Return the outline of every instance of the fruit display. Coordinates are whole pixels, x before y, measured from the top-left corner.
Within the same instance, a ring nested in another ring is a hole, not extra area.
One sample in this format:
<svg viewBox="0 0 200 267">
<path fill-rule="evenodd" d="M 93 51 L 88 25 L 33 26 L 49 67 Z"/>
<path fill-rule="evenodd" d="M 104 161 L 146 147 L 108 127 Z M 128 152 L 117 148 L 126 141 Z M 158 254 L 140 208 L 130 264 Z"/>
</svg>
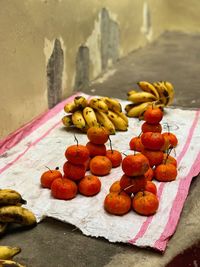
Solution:
<svg viewBox="0 0 200 267">
<path fill-rule="evenodd" d="M 64 111 L 69 114 L 63 116 L 62 121 L 65 127 L 69 128 L 71 127 L 75 127 L 79 129 L 84 132 L 87 132 L 88 129 L 93 126 L 99 126 L 97 125 L 104 126 L 108 130 L 109 134 L 115 134 L 116 131 L 126 131 L 128 127 L 128 120 L 126 116 L 122 111 L 122 107 L 119 101 L 115 99 L 107 97 L 94 97 L 88 101 L 84 96 L 76 96 L 73 102 L 67 103 L 64 107 Z"/>
<path fill-rule="evenodd" d="M 133 137 L 130 141 L 129 145 L 130 149 L 140 152 L 148 158 L 151 169 L 150 168 L 146 174 L 147 179 L 150 181 L 154 178 L 161 182 L 169 182 L 175 180 L 177 176 L 177 162 L 175 158 L 169 155 L 172 149 L 176 147 L 178 143 L 178 139 L 174 134 L 169 131 L 169 127 L 167 124 L 168 132 L 162 133 L 162 127 L 160 123 L 163 117 L 163 112 L 158 107 L 154 107 L 150 106 L 144 113 L 144 118 L 145 122 L 141 125 L 142 133 L 137 137 Z"/>
<path fill-rule="evenodd" d="M 170 105 L 173 101 L 174 97 L 174 89 L 173 84 L 167 81 L 160 81 L 151 83 L 146 81 L 139 81 L 138 84 L 139 88 L 143 91 L 131 90 L 127 93 L 127 100 L 131 101 L 132 103 L 126 105 L 125 110 L 128 117 L 136 117 L 143 118 L 143 115 L 146 110 L 151 106 L 163 108 L 166 106 Z"/>
</svg>

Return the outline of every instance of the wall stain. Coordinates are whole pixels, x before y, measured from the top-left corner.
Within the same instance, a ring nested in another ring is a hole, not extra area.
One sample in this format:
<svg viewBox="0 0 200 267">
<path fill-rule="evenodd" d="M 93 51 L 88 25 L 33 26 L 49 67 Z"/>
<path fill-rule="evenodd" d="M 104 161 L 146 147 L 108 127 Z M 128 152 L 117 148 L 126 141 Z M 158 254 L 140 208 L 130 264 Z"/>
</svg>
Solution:
<svg viewBox="0 0 200 267">
<path fill-rule="evenodd" d="M 47 81 L 48 101 L 48 107 L 51 108 L 53 107 L 62 100 L 62 76 L 64 65 L 64 55 L 60 40 L 59 39 L 55 39 L 53 51 L 48 61 L 47 66 Z"/>
<path fill-rule="evenodd" d="M 117 60 L 119 56 L 119 28 L 118 23 L 114 21 L 110 18 L 108 10 L 104 7 L 101 11 L 101 55 L 102 71 L 106 70 L 109 65 L 115 63 Z"/>
<path fill-rule="evenodd" d="M 88 88 L 89 86 L 89 66 L 90 62 L 89 55 L 89 50 L 87 46 L 81 45 L 78 50 L 76 58 L 76 67 L 75 82 L 74 89 L 77 90 L 83 90 Z"/>
</svg>

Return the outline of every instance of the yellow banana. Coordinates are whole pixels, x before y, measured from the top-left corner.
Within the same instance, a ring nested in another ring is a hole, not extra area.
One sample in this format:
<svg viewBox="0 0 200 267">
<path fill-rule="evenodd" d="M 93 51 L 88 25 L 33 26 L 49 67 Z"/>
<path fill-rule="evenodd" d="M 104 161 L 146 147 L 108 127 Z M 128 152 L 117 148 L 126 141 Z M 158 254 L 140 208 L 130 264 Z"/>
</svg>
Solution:
<svg viewBox="0 0 200 267">
<path fill-rule="evenodd" d="M 6 260 L 11 259 L 16 255 L 21 252 L 21 248 L 19 247 L 2 246 L 1 246 L 0 247 L 0 259 Z"/>
<path fill-rule="evenodd" d="M 108 117 L 112 122 L 117 130 L 126 131 L 127 129 L 127 124 L 119 115 L 114 112 L 110 110 L 108 110 Z"/>
<path fill-rule="evenodd" d="M 0 259 L 0 267 L 27 267 L 24 265 L 22 265 L 14 261 L 10 260 L 5 260 L 1 259 L 3 260 Z"/>
<path fill-rule="evenodd" d="M 86 122 L 89 127 L 96 126 L 98 126 L 98 124 L 96 116 L 94 111 L 93 108 L 89 107 L 85 107 L 83 110 L 83 116 Z"/>
<path fill-rule="evenodd" d="M 7 223 L 11 222 L 20 224 L 26 226 L 31 226 L 36 225 L 36 219 L 34 214 L 29 210 L 20 206 L 3 206 L 5 207 L 0 207 L 0 221 L 6 223 Z"/>
<path fill-rule="evenodd" d="M 115 127 L 111 120 L 108 118 L 107 114 L 99 110 L 97 110 L 95 111 L 97 119 L 99 124 L 103 126 L 108 130 L 110 134 L 115 134 Z"/>
<path fill-rule="evenodd" d="M 127 96 L 129 96 L 133 94 L 137 93 L 139 92 L 135 90 L 131 90 L 127 92 Z"/>
<path fill-rule="evenodd" d="M 119 116 L 120 116 L 126 123 L 128 127 L 128 119 L 126 115 L 127 114 L 125 114 L 122 112 L 114 112 Z"/>
<path fill-rule="evenodd" d="M 64 126 L 69 127 L 73 125 L 72 116 L 73 115 L 66 115 L 62 118 L 62 122 Z"/>
<path fill-rule="evenodd" d="M 151 93 L 158 99 L 159 97 L 159 95 L 156 89 L 153 84 L 150 83 L 146 81 L 140 81 L 139 83 L 138 81 L 138 86 L 144 91 Z"/>
<path fill-rule="evenodd" d="M 115 112 L 122 112 L 122 107 L 118 100 L 112 98 L 106 97 L 104 97 L 102 98 L 105 103 L 107 104 L 108 108 L 109 109 Z"/>
<path fill-rule="evenodd" d="M 127 115 L 130 117 L 137 117 L 141 116 L 148 107 L 152 105 L 152 102 L 146 102 L 142 103 L 132 107 L 132 108 L 128 110 Z"/>
<path fill-rule="evenodd" d="M 108 107 L 106 103 L 100 98 L 92 98 L 89 102 L 89 106 L 94 109 L 96 110 L 100 110 L 101 111 L 106 112 L 108 111 Z"/>
<path fill-rule="evenodd" d="M 10 189 L 0 189 L 0 206 L 5 205 L 15 205 L 19 203 L 24 204 L 26 204 L 26 202 L 18 192 L 14 190 Z"/>
<path fill-rule="evenodd" d="M 72 121 L 75 126 L 80 129 L 84 128 L 86 125 L 86 124 L 85 120 L 83 116 L 83 112 L 80 110 L 78 110 L 73 113 L 72 114 Z"/>
<path fill-rule="evenodd" d="M 165 86 L 168 91 L 169 95 L 169 100 L 168 104 L 171 104 L 173 102 L 174 96 L 174 88 L 172 84 L 173 83 L 167 82 L 169 81 L 165 81 L 163 82 Z"/>
<path fill-rule="evenodd" d="M 8 223 L 4 223 L 0 222 L 0 236 L 5 233 L 8 225 Z"/>
<path fill-rule="evenodd" d="M 68 113 L 72 113 L 76 111 L 77 109 L 78 111 L 78 108 L 74 102 L 74 101 L 70 103 L 67 103 L 64 107 L 64 111 Z"/>
<path fill-rule="evenodd" d="M 74 98 L 74 102 L 78 109 L 81 109 L 85 108 L 88 104 L 87 99 L 83 96 L 77 96 Z"/>
<path fill-rule="evenodd" d="M 146 92 L 139 92 L 134 94 L 133 94 L 129 96 L 128 95 L 128 100 L 134 103 L 139 103 L 148 102 L 156 100 L 155 94 L 154 96 L 152 93 Z"/>
<path fill-rule="evenodd" d="M 125 107 L 126 114 L 130 109 L 131 109 L 139 104 L 130 103 L 132 104 L 127 104 Z"/>
<path fill-rule="evenodd" d="M 169 103 L 170 97 L 167 89 L 163 83 L 161 82 L 154 82 L 153 84 L 159 94 L 159 99 L 166 107 Z"/>
</svg>

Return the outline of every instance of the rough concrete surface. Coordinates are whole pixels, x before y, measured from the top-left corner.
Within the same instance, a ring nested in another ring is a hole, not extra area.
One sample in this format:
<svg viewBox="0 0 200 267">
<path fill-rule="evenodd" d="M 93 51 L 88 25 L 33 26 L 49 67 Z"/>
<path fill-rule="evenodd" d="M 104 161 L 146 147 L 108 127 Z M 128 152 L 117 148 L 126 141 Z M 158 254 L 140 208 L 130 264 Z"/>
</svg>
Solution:
<svg viewBox="0 0 200 267">
<path fill-rule="evenodd" d="M 14 258 L 30 267 L 86 267 L 84 266 L 95 267 L 105 266 L 108 267 L 117 266 L 136 267 L 165 266 L 178 254 L 190 246 L 199 242 L 200 238 L 199 224 L 200 218 L 200 203 L 199 199 L 200 185 L 199 176 L 193 179 L 188 197 L 185 203 L 177 229 L 170 241 L 166 252 L 162 255 L 155 251 L 147 249 L 141 249 L 123 244 L 117 243 L 110 243 L 102 238 L 93 238 L 85 236 L 77 229 L 71 225 L 62 223 L 51 219 L 47 219 L 42 222 L 36 227 L 30 230 L 21 232 L 14 230 L 2 238 L 0 242 L 1 245 L 17 245 L 22 248 L 22 252 Z M 200 35 L 185 34 L 177 33 L 165 33 L 155 42 L 147 46 L 132 53 L 127 57 L 119 61 L 115 66 L 115 71 L 105 79 L 101 79 L 102 83 L 94 83 L 84 92 L 105 95 L 126 99 L 126 93 L 130 88 L 134 87 L 137 81 L 142 80 L 154 81 L 157 80 L 169 80 L 175 85 L 176 95 L 174 105 L 186 107 L 199 107 L 200 100 L 199 95 L 200 48 Z M 197 255 L 196 258 L 191 260 L 190 265 L 184 265 L 185 261 L 176 265 L 177 267 L 192 266 L 199 266 L 200 260 Z"/>
</svg>

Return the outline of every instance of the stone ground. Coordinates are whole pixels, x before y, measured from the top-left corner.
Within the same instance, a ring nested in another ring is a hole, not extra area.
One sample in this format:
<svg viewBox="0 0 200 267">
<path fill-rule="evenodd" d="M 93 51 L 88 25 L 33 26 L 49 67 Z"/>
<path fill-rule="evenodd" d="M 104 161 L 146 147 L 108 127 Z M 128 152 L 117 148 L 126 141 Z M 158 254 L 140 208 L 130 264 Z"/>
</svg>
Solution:
<svg viewBox="0 0 200 267">
<path fill-rule="evenodd" d="M 165 266 L 172 267 L 200 266 L 200 232 L 199 228 L 200 214 L 200 197 L 199 199 L 200 185 L 199 176 L 194 178 L 176 231 L 170 241 L 166 251 L 163 256 L 157 252 L 147 249 L 142 249 L 118 243 L 113 244 L 102 238 L 93 238 L 84 236 L 78 229 L 71 225 L 47 218 L 36 227 L 28 231 L 13 231 L 6 235 L 0 242 L 0 244 L 18 245 L 22 248 L 22 252 L 14 258 L 19 262 L 24 263 L 29 267 L 99 267 L 103 266 L 108 267 L 117 266 L 136 267 L 150 267 L 154 266 L 159 267 Z M 176 97 L 174 102 L 174 106 L 180 106 L 186 108 L 200 108 L 200 99 L 199 88 L 200 80 L 199 76 L 200 72 L 200 35 L 190 34 L 186 34 L 175 32 L 166 32 L 154 42 L 145 47 L 131 53 L 127 57 L 122 59 L 110 70 L 91 84 L 91 86 L 86 93 L 104 95 L 125 99 L 127 91 L 136 86 L 136 82 L 142 80 L 152 81 L 163 80 L 169 80 L 174 84 L 176 92 Z"/>
</svg>

